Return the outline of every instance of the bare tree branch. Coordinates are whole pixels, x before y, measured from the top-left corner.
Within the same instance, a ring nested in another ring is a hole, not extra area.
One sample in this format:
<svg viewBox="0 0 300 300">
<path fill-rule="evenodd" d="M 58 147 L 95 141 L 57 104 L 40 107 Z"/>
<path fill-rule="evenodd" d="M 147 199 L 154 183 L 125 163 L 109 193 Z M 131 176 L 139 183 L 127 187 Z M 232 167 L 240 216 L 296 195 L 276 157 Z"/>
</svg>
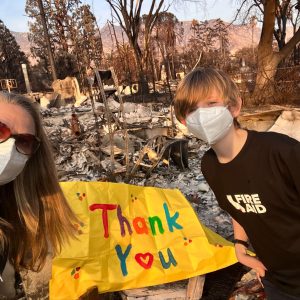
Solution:
<svg viewBox="0 0 300 300">
<path fill-rule="evenodd" d="M 291 39 L 290 39 L 288 43 L 286 43 L 284 47 L 280 50 L 279 55 L 281 59 L 285 58 L 294 48 L 299 42 L 300 40 L 300 27 Z"/>
</svg>

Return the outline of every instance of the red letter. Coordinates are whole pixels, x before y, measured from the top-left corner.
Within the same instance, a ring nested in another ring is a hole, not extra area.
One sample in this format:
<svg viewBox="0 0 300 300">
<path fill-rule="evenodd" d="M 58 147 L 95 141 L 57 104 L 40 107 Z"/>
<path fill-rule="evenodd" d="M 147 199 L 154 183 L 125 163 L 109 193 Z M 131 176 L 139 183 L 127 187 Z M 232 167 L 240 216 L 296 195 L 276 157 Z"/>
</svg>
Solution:
<svg viewBox="0 0 300 300">
<path fill-rule="evenodd" d="M 89 208 L 92 212 L 93 211 L 97 209 L 102 209 L 102 218 L 104 229 L 104 237 L 107 238 L 109 237 L 108 226 L 108 218 L 107 211 L 109 210 L 113 210 L 117 208 L 117 205 L 111 204 L 93 204 L 89 206 Z"/>
<path fill-rule="evenodd" d="M 140 217 L 136 217 L 133 221 L 133 226 L 137 233 L 140 234 L 148 234 L 148 229 L 144 218 Z"/>
</svg>

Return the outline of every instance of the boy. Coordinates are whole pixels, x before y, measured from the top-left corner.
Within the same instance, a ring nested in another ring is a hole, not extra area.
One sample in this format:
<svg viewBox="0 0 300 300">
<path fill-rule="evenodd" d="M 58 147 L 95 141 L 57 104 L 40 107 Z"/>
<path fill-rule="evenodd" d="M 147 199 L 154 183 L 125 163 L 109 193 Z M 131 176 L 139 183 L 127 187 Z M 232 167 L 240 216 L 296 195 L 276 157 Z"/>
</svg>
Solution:
<svg viewBox="0 0 300 300">
<path fill-rule="evenodd" d="M 288 136 L 272 132 L 259 132 L 242 129 L 236 120 L 240 112 L 242 103 L 237 86 L 224 72 L 210 68 L 201 68 L 191 72 L 181 81 L 177 89 L 174 106 L 177 119 L 187 126 L 188 130 L 200 139 L 208 143 L 211 147 L 202 158 L 201 167 L 203 175 L 213 191 L 221 208 L 231 214 L 235 240 L 235 249 L 238 260 L 243 264 L 256 270 L 258 275 L 262 280 L 268 300 L 277 300 L 300 299 L 300 143 Z M 249 239 L 258 257 L 255 258 L 246 254 Z"/>
</svg>

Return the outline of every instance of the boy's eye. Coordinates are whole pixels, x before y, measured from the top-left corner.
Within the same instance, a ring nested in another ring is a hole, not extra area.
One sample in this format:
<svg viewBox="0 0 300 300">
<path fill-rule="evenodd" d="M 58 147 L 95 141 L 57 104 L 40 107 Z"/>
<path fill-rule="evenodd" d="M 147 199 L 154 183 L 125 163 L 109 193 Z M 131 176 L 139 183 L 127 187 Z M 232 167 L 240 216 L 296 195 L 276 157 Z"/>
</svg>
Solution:
<svg viewBox="0 0 300 300">
<path fill-rule="evenodd" d="M 212 106 L 218 103 L 219 102 L 213 101 L 211 101 L 207 104 L 210 106 Z"/>
</svg>

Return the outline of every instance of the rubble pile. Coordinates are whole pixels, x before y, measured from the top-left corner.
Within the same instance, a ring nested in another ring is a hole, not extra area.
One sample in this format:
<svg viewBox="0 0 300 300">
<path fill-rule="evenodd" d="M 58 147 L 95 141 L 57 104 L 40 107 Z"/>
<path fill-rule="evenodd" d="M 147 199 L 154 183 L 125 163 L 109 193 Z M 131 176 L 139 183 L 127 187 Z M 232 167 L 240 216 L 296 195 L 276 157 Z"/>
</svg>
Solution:
<svg viewBox="0 0 300 300">
<path fill-rule="evenodd" d="M 71 106 L 58 109 L 53 107 L 42 111 L 44 127 L 53 146 L 56 164 L 60 181 L 83 181 L 106 180 L 110 179 L 107 173 L 110 159 L 110 141 L 107 127 L 99 112 L 99 117 L 101 125 L 99 132 L 101 139 L 101 146 L 98 145 L 96 125 L 91 107 L 86 106 L 75 109 Z M 113 137 L 114 147 L 115 180 L 119 182 L 126 181 L 131 184 L 152 186 L 164 188 L 177 188 L 190 200 L 203 223 L 226 238 L 230 238 L 232 234 L 230 221 L 227 215 L 218 207 L 215 198 L 204 179 L 200 169 L 201 157 L 208 147 L 195 138 L 190 138 L 188 142 L 188 168 L 182 170 L 173 163 L 165 159 L 160 162 L 147 179 L 146 175 L 147 168 L 142 168 L 128 180 L 126 180 L 126 172 L 124 148 L 125 147 L 124 134 L 122 130 L 116 130 Z M 158 133 L 167 134 L 171 123 L 169 109 L 165 108 L 155 111 L 152 104 L 144 104 L 124 103 L 125 119 L 135 126 L 128 130 L 128 147 L 131 164 L 128 169 L 132 169 L 142 149 L 146 144 L 149 138 L 153 138 Z M 74 112 L 80 124 L 80 135 L 72 132 L 71 123 Z M 151 164 L 151 154 L 149 150 L 145 159 L 146 163 L 140 164 L 141 168 Z M 117 108 L 115 103 L 111 100 L 110 105 L 112 111 Z M 103 106 L 99 103 L 97 111 L 101 112 Z"/>
<path fill-rule="evenodd" d="M 95 102 L 94 112 L 89 99 L 79 107 L 67 106 L 59 108 L 41 108 L 45 130 L 52 143 L 58 174 L 60 181 L 109 181 L 124 182 L 137 185 L 167 188 L 178 188 L 191 203 L 202 223 L 227 239 L 232 240 L 233 236 L 230 218 L 227 213 L 220 209 L 214 195 L 205 181 L 200 169 L 201 158 L 208 146 L 185 132 L 185 128 L 176 123 L 176 131 L 173 125 L 176 121 L 171 119 L 170 109 L 160 104 L 138 104 L 125 102 L 120 113 L 120 103 L 109 97 L 108 105 L 113 122 L 109 125 L 106 119 L 104 103 Z M 254 290 L 257 283 L 256 278 L 252 271 L 242 280 L 231 299 L 263 299 L 261 289 Z M 174 146 L 178 140 L 183 141 L 179 148 Z M 178 159 L 171 156 L 173 147 Z M 251 287 L 247 287 L 249 283 Z"/>
</svg>

